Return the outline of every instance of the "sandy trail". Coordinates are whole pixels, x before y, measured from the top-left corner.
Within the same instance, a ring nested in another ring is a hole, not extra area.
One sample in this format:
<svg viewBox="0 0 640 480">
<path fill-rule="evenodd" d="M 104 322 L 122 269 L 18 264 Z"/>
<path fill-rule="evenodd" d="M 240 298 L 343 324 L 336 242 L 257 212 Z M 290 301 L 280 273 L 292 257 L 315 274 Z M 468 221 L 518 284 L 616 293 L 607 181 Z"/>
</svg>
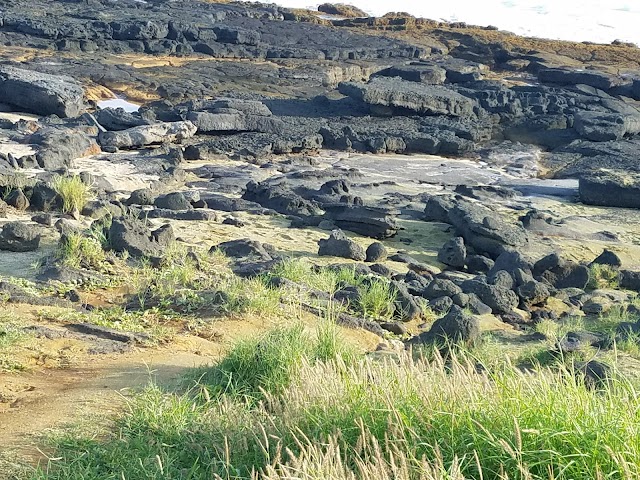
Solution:
<svg viewBox="0 0 640 480">
<path fill-rule="evenodd" d="M 122 410 L 129 396 L 147 386 L 152 382 L 169 386 L 190 368 L 211 364 L 223 346 L 190 336 L 167 347 L 152 350 L 143 349 L 125 354 L 88 358 L 80 367 L 64 369 L 47 369 L 17 374 L 0 374 L 0 392 L 11 392 L 13 399 L 8 409 L 0 413 L 0 452 L 7 457 L 21 457 L 35 464 L 46 461 L 46 456 L 42 454 L 43 436 L 56 430 L 82 422 L 91 426 L 95 421 L 96 431 L 101 423 Z M 4 477 L 0 467 L 0 480 Z"/>
</svg>

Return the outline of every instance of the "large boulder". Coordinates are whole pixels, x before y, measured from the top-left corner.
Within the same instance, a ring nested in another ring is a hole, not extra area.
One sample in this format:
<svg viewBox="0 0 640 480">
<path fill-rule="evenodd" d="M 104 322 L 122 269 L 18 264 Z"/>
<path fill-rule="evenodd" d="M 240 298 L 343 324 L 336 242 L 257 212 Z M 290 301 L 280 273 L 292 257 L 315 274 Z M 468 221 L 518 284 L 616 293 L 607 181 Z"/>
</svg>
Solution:
<svg viewBox="0 0 640 480">
<path fill-rule="evenodd" d="M 84 100 L 84 90 L 76 81 L 69 77 L 53 75 L 7 66 L 0 66 L 0 102 L 14 106 L 39 115 L 56 115 L 63 118 L 70 117 L 76 117 L 85 111 L 86 107 Z"/>
<path fill-rule="evenodd" d="M 247 115 L 240 112 L 232 112 L 225 113 L 197 112 L 192 112 L 187 115 L 187 120 L 191 121 L 197 128 L 198 133 L 237 132 L 254 132 L 279 134 L 284 132 L 285 128 L 285 124 L 279 119 L 273 117 L 253 115 Z"/>
<path fill-rule="evenodd" d="M 15 252 L 27 252 L 36 250 L 40 244 L 41 236 L 38 227 L 21 222 L 10 222 L 4 225 L 0 234 L 0 250 L 5 250 Z"/>
<path fill-rule="evenodd" d="M 456 268 L 461 268 L 465 266 L 467 253 L 463 237 L 455 237 L 447 242 L 438 252 L 438 261 L 448 266 Z"/>
<path fill-rule="evenodd" d="M 579 195 L 582 202 L 589 205 L 630 208 L 640 208 L 640 174 L 622 171 L 601 170 L 588 175 L 581 176 L 579 180 Z"/>
<path fill-rule="evenodd" d="M 474 109 L 476 105 L 473 100 L 445 87 L 437 86 L 405 81 L 399 78 L 376 77 L 366 84 L 349 82 L 339 84 L 339 92 L 374 107 L 375 112 L 380 107 L 402 112 L 409 112 L 421 115 L 446 115 L 456 117 L 475 117 Z"/>
<path fill-rule="evenodd" d="M 615 113 L 589 112 L 578 112 L 574 117 L 574 127 L 581 137 L 591 141 L 598 142 L 616 141 L 621 139 L 627 134 L 635 134 L 639 132 L 640 119 L 640 115 L 634 115 Z"/>
<path fill-rule="evenodd" d="M 179 121 L 139 126 L 116 132 L 100 132 L 98 139 L 99 144 L 105 149 L 134 148 L 139 148 L 148 145 L 166 143 L 179 143 L 186 139 L 191 138 L 196 132 L 196 126 L 189 121 Z"/>
<path fill-rule="evenodd" d="M 333 223 L 342 229 L 351 231 L 355 233 L 373 238 L 382 239 L 392 237 L 397 233 L 400 228 L 395 217 L 397 212 L 381 208 L 370 207 L 359 205 L 335 204 L 326 204 L 322 206 L 325 210 L 325 216 L 333 221 Z"/>
<path fill-rule="evenodd" d="M 340 230 L 334 230 L 330 235 L 328 239 L 322 239 L 318 241 L 319 247 L 318 255 L 323 256 L 332 256 L 345 258 L 363 262 L 366 258 L 366 253 L 364 249 L 354 241 L 350 239 Z"/>
<path fill-rule="evenodd" d="M 452 342 L 460 344 L 471 345 L 479 339 L 480 335 L 480 329 L 479 320 L 474 316 L 467 313 L 460 307 L 453 305 L 448 314 L 435 322 L 429 331 L 421 334 L 410 340 L 410 344 L 421 344 L 437 342 Z"/>
<path fill-rule="evenodd" d="M 134 218 L 122 217 L 113 219 L 108 235 L 111 247 L 116 252 L 126 252 L 135 257 L 148 257 L 154 259 L 162 257 L 166 248 L 175 241 L 175 236 L 171 225 L 165 225 L 153 231 L 145 222 Z"/>
<path fill-rule="evenodd" d="M 546 257 L 538 261 L 534 267 L 534 273 L 539 281 L 543 281 L 557 289 L 572 288 L 584 289 L 588 285 L 590 278 L 590 271 L 588 267 L 569 260 L 565 260 L 558 257 L 557 254 L 551 254 Z M 547 268 L 544 267 L 548 265 L 554 265 Z"/>
<path fill-rule="evenodd" d="M 474 294 L 495 313 L 510 313 L 518 306 L 519 302 L 518 297 L 513 291 L 498 285 L 491 285 L 478 280 L 470 280 L 464 282 L 462 286 L 463 291 L 468 294 Z"/>
<path fill-rule="evenodd" d="M 352 5 L 348 5 L 341 3 L 324 3 L 319 5 L 317 9 L 319 11 L 327 14 L 340 16 L 348 18 L 368 17 L 367 13 L 360 9 Z"/>
<path fill-rule="evenodd" d="M 435 221 L 448 223 L 454 226 L 457 234 L 464 238 L 465 243 L 470 246 L 478 253 L 486 254 L 494 258 L 507 251 L 524 246 L 528 243 L 528 237 L 526 231 L 521 224 L 506 220 L 502 215 L 478 203 L 467 200 L 461 197 L 443 196 L 429 198 L 424 213 L 424 219 L 428 221 Z"/>
<path fill-rule="evenodd" d="M 247 238 L 235 240 L 227 241 L 211 247 L 211 252 L 220 251 L 230 258 L 255 261 L 262 261 L 267 262 L 273 260 L 273 255 L 275 251 L 273 247 L 267 244 L 262 244 L 261 242 Z"/>
<path fill-rule="evenodd" d="M 318 215 L 323 212 L 315 202 L 307 200 L 295 192 L 284 182 L 277 184 L 273 184 L 266 182 L 259 183 L 251 180 L 246 186 L 246 190 L 241 199 L 257 203 L 266 208 L 272 209 L 281 214 L 301 216 L 309 216 Z"/>
<path fill-rule="evenodd" d="M 391 283 L 392 290 L 395 294 L 395 308 L 397 313 L 399 314 L 402 321 L 409 321 L 413 320 L 421 315 L 422 311 L 417 301 L 408 291 L 407 287 L 400 282 L 393 280 Z"/>
<path fill-rule="evenodd" d="M 104 108 L 95 113 L 95 117 L 98 123 L 106 129 L 113 131 L 118 131 L 149 124 L 150 122 L 144 119 L 137 113 L 126 112 L 123 108 Z"/>
<path fill-rule="evenodd" d="M 615 78 L 605 73 L 591 70 L 580 70 L 560 68 L 543 68 L 538 73 L 538 78 L 541 83 L 549 83 L 563 85 L 579 85 L 577 84 L 587 85 L 602 90 L 606 90 L 611 89 L 615 82 Z"/>
</svg>

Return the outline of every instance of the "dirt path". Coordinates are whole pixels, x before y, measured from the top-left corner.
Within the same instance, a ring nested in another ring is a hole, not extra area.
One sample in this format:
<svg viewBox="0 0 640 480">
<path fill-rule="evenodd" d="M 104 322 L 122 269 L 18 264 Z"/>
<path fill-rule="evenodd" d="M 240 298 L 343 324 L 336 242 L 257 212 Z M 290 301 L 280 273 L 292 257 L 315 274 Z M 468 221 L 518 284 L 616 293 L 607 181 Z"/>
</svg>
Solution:
<svg viewBox="0 0 640 480">
<path fill-rule="evenodd" d="M 170 385 L 190 368 L 211 364 L 221 350 L 221 345 L 193 337 L 180 339 L 169 347 L 137 350 L 133 352 L 105 357 L 88 358 L 81 367 L 64 369 L 43 369 L 26 373 L 0 375 L 0 383 L 5 396 L 10 395 L 12 400 L 0 415 L 0 453 L 10 456 L 21 457 L 36 463 L 47 459 L 42 455 L 42 435 L 81 421 L 91 421 L 102 422 L 122 410 L 128 396 L 142 389 L 152 381 L 164 385 Z"/>
</svg>

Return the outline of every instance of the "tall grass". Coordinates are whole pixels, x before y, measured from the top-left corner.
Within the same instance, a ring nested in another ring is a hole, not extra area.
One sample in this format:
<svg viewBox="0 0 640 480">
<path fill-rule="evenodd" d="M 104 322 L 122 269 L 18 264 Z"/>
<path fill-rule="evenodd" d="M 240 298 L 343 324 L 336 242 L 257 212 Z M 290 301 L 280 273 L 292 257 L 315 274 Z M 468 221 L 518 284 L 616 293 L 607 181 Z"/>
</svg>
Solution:
<svg viewBox="0 0 640 480">
<path fill-rule="evenodd" d="M 98 239 L 93 236 L 86 236 L 80 233 L 72 232 L 62 237 L 58 245 L 54 254 L 56 260 L 63 264 L 73 268 L 86 268 L 99 271 L 104 269 L 106 260 L 106 255 L 101 243 Z"/>
<path fill-rule="evenodd" d="M 62 209 L 64 213 L 81 212 L 90 197 L 90 187 L 83 183 L 79 176 L 68 176 L 55 175 L 51 182 L 52 189 L 60 196 L 62 203 Z"/>
<path fill-rule="evenodd" d="M 265 392 L 281 392 L 288 386 L 301 367 L 303 361 L 330 360 L 338 357 L 352 359 L 354 355 L 352 349 L 340 339 L 335 325 L 325 322 L 312 337 L 301 322 L 291 327 L 283 327 L 277 328 L 262 336 L 239 342 L 215 368 L 201 371 L 198 380 L 216 395 L 225 394 L 253 399 L 262 398 Z"/>
<path fill-rule="evenodd" d="M 83 480 L 180 478 L 185 479 L 391 479 L 402 480 L 499 479 L 503 480 L 636 479 L 640 474 L 640 399 L 632 384 L 621 379 L 602 390 L 587 389 L 572 371 L 541 369 L 526 374 L 506 364 L 491 373 L 479 371 L 462 357 L 446 364 L 437 357 L 428 361 L 400 353 L 396 359 L 345 361 L 337 349 L 329 355 L 319 354 L 330 342 L 314 340 L 297 327 L 291 330 L 278 330 L 254 342 L 240 344 L 217 367 L 202 377 L 198 388 L 184 394 L 166 393 L 153 386 L 135 400 L 113 435 L 106 440 L 66 438 L 59 444 L 49 467 L 33 478 Z"/>
<path fill-rule="evenodd" d="M 395 309 L 396 294 L 388 281 L 380 279 L 374 278 L 358 287 L 358 297 L 357 308 L 362 315 L 366 318 L 383 319 L 389 319 L 394 315 Z"/>
</svg>

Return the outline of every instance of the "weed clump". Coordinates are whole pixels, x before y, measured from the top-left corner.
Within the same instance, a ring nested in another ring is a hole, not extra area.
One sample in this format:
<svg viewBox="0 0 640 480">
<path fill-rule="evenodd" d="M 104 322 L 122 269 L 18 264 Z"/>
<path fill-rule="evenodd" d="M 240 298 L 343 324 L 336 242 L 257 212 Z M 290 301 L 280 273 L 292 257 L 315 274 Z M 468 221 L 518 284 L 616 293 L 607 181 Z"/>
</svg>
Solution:
<svg viewBox="0 0 640 480">
<path fill-rule="evenodd" d="M 51 188 L 60 196 L 62 203 L 62 209 L 63 213 L 81 212 L 87 202 L 90 198 L 90 187 L 83 182 L 79 176 L 66 176 L 56 175 L 51 182 Z"/>
</svg>

